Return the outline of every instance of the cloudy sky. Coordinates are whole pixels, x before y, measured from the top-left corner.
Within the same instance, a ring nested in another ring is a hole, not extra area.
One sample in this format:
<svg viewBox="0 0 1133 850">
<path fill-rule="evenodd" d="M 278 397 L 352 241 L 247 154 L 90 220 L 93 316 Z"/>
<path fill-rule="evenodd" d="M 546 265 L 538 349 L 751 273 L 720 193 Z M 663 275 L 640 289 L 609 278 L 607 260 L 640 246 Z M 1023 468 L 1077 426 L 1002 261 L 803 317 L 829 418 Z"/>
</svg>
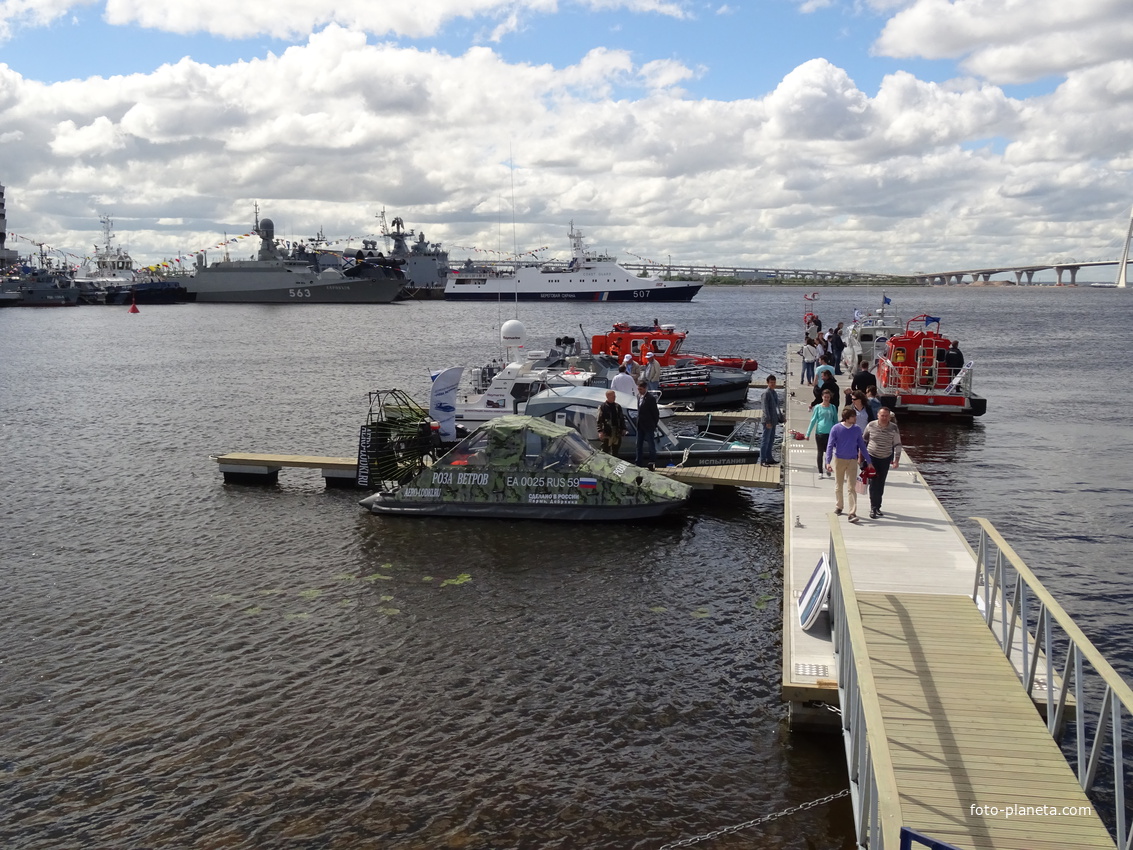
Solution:
<svg viewBox="0 0 1133 850">
<path fill-rule="evenodd" d="M 628 0 L 195 0 L 0 0 L 0 181 L 6 190 L 9 248 L 27 251 L 28 237 L 80 255 L 92 252 L 102 214 L 112 216 L 119 241 L 144 263 L 189 252 L 250 229 L 255 202 L 285 238 L 324 234 L 339 239 L 374 234 L 381 210 L 449 247 L 455 261 L 479 251 L 546 248 L 541 257 L 567 254 L 567 225 L 573 220 L 599 249 L 662 261 L 904 272 L 1062 259 L 1117 259 L 1133 198 L 1133 4 L 1128 0 Z"/>
</svg>

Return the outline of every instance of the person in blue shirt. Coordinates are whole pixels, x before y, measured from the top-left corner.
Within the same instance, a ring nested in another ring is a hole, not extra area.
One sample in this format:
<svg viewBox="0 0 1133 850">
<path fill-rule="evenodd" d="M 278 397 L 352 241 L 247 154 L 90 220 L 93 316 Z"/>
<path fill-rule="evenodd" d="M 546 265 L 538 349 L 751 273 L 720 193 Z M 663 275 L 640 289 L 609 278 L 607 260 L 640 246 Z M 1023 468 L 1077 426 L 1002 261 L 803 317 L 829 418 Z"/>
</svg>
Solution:
<svg viewBox="0 0 1133 850">
<path fill-rule="evenodd" d="M 841 421 L 831 429 L 826 452 L 826 472 L 835 474 L 836 480 L 835 490 L 836 496 L 835 514 L 842 515 L 844 503 L 843 495 L 845 486 L 849 484 L 849 520 L 855 524 L 859 521 L 856 513 L 857 503 L 857 494 L 854 484 L 854 479 L 858 471 L 859 460 L 869 460 L 868 449 L 863 439 L 862 431 L 854 424 L 856 413 L 852 407 L 845 407 L 841 413 Z"/>
</svg>

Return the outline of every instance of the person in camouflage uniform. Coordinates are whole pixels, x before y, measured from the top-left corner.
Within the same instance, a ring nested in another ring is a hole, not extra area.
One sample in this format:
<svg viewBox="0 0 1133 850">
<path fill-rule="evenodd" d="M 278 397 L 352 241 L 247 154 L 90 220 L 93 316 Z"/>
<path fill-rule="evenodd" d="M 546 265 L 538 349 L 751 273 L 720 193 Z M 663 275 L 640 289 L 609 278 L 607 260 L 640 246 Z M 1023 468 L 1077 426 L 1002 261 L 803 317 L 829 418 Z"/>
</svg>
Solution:
<svg viewBox="0 0 1133 850">
<path fill-rule="evenodd" d="M 621 406 L 617 403 L 615 391 L 611 389 L 606 391 L 606 400 L 599 408 L 597 420 L 598 431 L 602 450 L 617 457 L 623 436 L 626 432 L 625 415 Z"/>
</svg>

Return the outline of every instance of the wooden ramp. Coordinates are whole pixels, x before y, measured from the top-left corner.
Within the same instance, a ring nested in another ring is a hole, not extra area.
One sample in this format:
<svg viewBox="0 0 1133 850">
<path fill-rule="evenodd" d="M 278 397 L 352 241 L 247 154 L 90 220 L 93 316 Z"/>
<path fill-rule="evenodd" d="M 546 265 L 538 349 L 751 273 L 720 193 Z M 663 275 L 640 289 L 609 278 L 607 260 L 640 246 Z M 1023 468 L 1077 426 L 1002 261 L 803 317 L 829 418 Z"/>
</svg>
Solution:
<svg viewBox="0 0 1133 850">
<path fill-rule="evenodd" d="M 966 850 L 1054 850 L 1058 848 L 1115 848 L 1114 843 L 1001 649 L 971 600 L 961 596 L 858 591 L 857 598 L 899 798 L 902 824 Z"/>
<path fill-rule="evenodd" d="M 726 464 L 710 465 L 706 464 L 688 467 L 657 467 L 656 472 L 666 475 L 691 486 L 701 488 L 723 486 L 761 488 L 779 488 L 781 484 L 781 467 L 777 465 L 766 467 L 756 464 Z"/>
</svg>

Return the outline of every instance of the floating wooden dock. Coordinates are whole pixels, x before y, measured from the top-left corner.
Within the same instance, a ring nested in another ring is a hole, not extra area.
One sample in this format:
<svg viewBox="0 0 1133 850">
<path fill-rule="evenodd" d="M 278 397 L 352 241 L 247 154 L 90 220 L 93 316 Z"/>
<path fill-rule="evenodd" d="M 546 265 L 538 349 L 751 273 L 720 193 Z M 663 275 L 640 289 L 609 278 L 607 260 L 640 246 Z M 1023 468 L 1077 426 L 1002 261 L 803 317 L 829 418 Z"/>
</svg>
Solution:
<svg viewBox="0 0 1133 850">
<path fill-rule="evenodd" d="M 1112 704 L 1114 737 L 1121 739 L 1121 704 L 1133 708 L 1133 694 L 1071 623 L 1064 628 L 1078 660 L 1052 666 L 1051 611 L 1070 622 L 1034 578 L 1036 590 L 987 592 L 992 583 L 985 550 L 973 551 L 905 454 L 887 481 L 882 518 L 870 520 L 868 494 L 858 495 L 860 523 L 853 524 L 835 513 L 834 480 L 819 477 L 816 442 L 790 439 L 790 430 L 807 431 L 812 390 L 798 384 L 801 361 L 789 350 L 783 466 L 785 499 L 782 698 L 789 702 L 792 730 L 826 728 L 841 732 L 846 751 L 859 847 L 897 848 L 903 828 L 914 830 L 946 847 L 1016 850 L 1117 846 L 1086 792 L 1096 778 L 1080 744 L 1077 775 L 1056 741 L 1081 698 L 1082 657 L 1105 669 L 1106 699 L 1099 713 L 1103 729 Z M 822 555 L 833 568 L 830 608 L 809 631 L 801 629 L 797 600 Z M 1123 774 L 1116 781 L 1119 845 L 1130 846 L 1124 818 Z M 1026 612 L 1027 593 L 1043 602 L 1038 614 Z M 1069 671 L 1076 680 L 1076 691 L 1060 690 Z M 1088 737 L 1081 715 L 1075 717 L 1079 739 Z M 1034 575 L 1015 559 L 1018 574 Z M 998 550 L 1016 558 L 1000 538 Z M 999 570 L 1005 561 L 999 554 L 993 562 Z"/>
<path fill-rule="evenodd" d="M 357 462 L 355 458 L 280 454 L 228 453 L 212 457 L 217 463 L 226 483 L 268 485 L 277 483 L 279 470 L 286 467 L 320 469 L 327 487 L 355 487 L 357 477 Z"/>
<path fill-rule="evenodd" d="M 764 467 L 757 463 L 751 464 L 707 464 L 702 462 L 695 467 L 665 467 L 656 470 L 694 487 L 706 487 L 725 486 L 775 489 L 781 486 L 782 478 L 779 466 Z M 752 449 L 758 449 L 758 427 L 762 420 L 762 411 L 758 409 L 714 411 L 675 411 L 670 418 L 678 422 L 704 422 L 703 431 L 723 436 L 742 423 L 751 423 L 753 436 Z"/>
<path fill-rule="evenodd" d="M 357 486 L 357 463 L 356 458 L 281 454 L 247 453 L 236 452 L 213 456 L 227 484 L 272 485 L 278 483 L 278 474 L 282 468 L 319 469 L 328 487 L 347 488 Z M 758 464 L 719 464 L 690 467 L 661 467 L 657 472 L 697 488 L 709 488 L 719 486 L 776 488 L 780 486 L 780 467 L 763 467 Z"/>
</svg>

